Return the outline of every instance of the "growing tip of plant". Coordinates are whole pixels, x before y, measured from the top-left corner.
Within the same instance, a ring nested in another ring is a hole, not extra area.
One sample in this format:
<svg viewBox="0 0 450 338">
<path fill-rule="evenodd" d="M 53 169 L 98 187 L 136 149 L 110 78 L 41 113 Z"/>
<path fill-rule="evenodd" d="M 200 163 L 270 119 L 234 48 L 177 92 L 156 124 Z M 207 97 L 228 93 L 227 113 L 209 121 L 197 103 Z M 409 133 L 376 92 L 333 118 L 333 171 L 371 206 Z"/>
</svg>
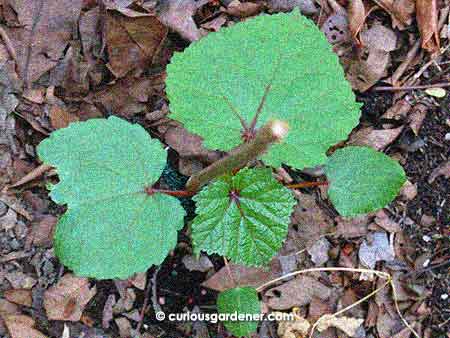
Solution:
<svg viewBox="0 0 450 338">
<path fill-rule="evenodd" d="M 186 191 L 197 191 L 204 185 L 210 181 L 218 177 L 244 167 L 250 162 L 256 159 L 268 150 L 273 143 L 280 142 L 286 137 L 289 129 L 288 123 L 284 121 L 276 119 L 268 122 L 259 129 L 254 136 L 244 143 L 231 150 L 228 155 L 195 174 L 189 179 L 186 185 Z"/>
</svg>

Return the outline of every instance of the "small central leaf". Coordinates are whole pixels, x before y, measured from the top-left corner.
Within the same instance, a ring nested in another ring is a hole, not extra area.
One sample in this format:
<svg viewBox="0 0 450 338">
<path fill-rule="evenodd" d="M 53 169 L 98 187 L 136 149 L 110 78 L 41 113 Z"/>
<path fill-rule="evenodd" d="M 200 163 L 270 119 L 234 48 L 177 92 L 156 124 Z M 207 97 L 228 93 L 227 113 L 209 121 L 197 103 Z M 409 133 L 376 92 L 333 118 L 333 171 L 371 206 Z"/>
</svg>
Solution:
<svg viewBox="0 0 450 338">
<path fill-rule="evenodd" d="M 158 180 L 166 163 L 166 152 L 157 140 L 152 140 L 145 130 L 139 125 L 133 125 L 118 118 L 112 117 L 108 119 L 93 119 L 86 122 L 74 123 L 67 128 L 56 131 L 39 145 L 38 152 L 41 159 L 46 163 L 56 167 L 60 181 L 51 191 L 52 200 L 60 204 L 67 204 L 68 210 L 58 223 L 55 238 L 55 251 L 60 260 L 79 275 L 100 278 L 125 278 L 136 272 L 144 271 L 153 264 L 160 264 L 172 248 L 176 245 L 177 231 L 183 227 L 184 211 L 175 197 L 158 194 L 148 195 L 145 190 Z"/>
<path fill-rule="evenodd" d="M 266 264 L 278 252 L 286 236 L 290 217 L 295 201 L 291 191 L 274 179 L 270 169 L 243 169 L 234 176 L 224 176 L 209 185 L 193 198 L 197 204 L 197 216 L 192 225 L 192 234 L 195 250 L 198 252 L 204 250 L 210 253 L 217 253 L 231 258 L 234 262 L 256 266 Z"/>
</svg>

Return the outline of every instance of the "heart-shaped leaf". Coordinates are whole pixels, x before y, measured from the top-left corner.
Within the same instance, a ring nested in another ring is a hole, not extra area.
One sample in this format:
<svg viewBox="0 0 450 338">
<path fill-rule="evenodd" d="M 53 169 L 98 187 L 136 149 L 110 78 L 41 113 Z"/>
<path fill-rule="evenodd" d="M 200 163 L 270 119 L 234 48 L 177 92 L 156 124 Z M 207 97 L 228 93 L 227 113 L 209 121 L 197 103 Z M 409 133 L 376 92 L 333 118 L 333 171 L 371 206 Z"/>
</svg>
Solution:
<svg viewBox="0 0 450 338">
<path fill-rule="evenodd" d="M 145 189 L 152 186 L 159 178 L 166 162 L 166 152 L 157 140 L 153 140 L 141 126 L 131 124 L 118 118 L 112 117 L 108 119 L 93 119 L 86 122 L 73 123 L 67 128 L 56 131 L 39 145 L 38 154 L 43 161 L 57 168 L 60 181 L 51 191 L 52 200 L 60 204 L 67 204 L 68 210 L 58 223 L 55 238 L 55 251 L 60 260 L 79 275 L 100 278 L 125 278 L 136 272 L 144 271 L 153 264 L 160 264 L 177 242 L 177 231 L 183 227 L 184 211 L 175 197 L 158 194 L 147 195 Z"/>
<path fill-rule="evenodd" d="M 343 216 L 354 216 L 374 211 L 384 207 L 396 197 L 406 180 L 405 172 L 401 166 L 394 160 L 382 153 L 378 152 L 371 148 L 363 147 L 350 146 L 345 148 L 336 150 L 333 155 L 329 157 L 325 166 L 325 171 L 330 184 L 328 192 L 330 198 L 339 213 Z"/>
<path fill-rule="evenodd" d="M 274 117 L 286 121 L 290 124 L 290 132 L 284 142 L 273 146 L 263 158 L 269 165 L 278 166 L 282 161 L 298 168 L 311 167 L 325 162 L 327 149 L 345 138 L 358 123 L 360 114 L 358 104 L 336 56 L 322 32 L 308 19 L 302 16 L 297 10 L 290 14 L 263 15 L 207 35 L 199 41 L 192 43 L 185 51 L 174 55 L 167 69 L 167 92 L 170 102 L 171 117 L 180 121 L 190 130 L 204 138 L 206 147 L 227 151 L 254 136 L 256 129 Z"/>
<path fill-rule="evenodd" d="M 196 252 L 203 250 L 209 253 L 216 253 L 231 258 L 233 262 L 253 266 L 263 265 L 268 262 L 279 250 L 287 234 L 290 217 L 295 201 L 291 191 L 274 179 L 270 169 L 243 169 L 234 176 L 223 176 L 210 184 L 194 197 L 197 205 L 197 215 L 192 225 L 192 234 L 194 246 Z"/>
<path fill-rule="evenodd" d="M 217 301 L 218 312 L 221 314 L 233 314 L 236 312 L 238 316 L 242 316 L 259 315 L 261 310 L 257 293 L 254 288 L 246 287 L 239 287 L 227 290 L 219 294 Z M 232 334 L 238 337 L 247 336 L 256 331 L 258 323 L 257 321 L 242 320 L 244 321 L 225 321 L 224 325 Z"/>
</svg>

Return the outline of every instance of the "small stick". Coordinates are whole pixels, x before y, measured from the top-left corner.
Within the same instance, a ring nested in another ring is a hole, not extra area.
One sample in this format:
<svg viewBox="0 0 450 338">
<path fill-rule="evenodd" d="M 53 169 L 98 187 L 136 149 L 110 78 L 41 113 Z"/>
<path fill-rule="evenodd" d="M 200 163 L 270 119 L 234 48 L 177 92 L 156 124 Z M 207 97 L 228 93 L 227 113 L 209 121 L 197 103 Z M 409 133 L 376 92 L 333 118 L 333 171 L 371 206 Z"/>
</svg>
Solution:
<svg viewBox="0 0 450 338">
<path fill-rule="evenodd" d="M 286 135 L 288 131 L 288 126 L 285 122 L 278 120 L 270 121 L 260 129 L 259 129 L 254 138 L 232 150 L 227 156 L 215 162 L 198 173 L 191 176 L 186 185 L 186 191 L 196 192 L 204 185 L 215 178 L 224 174 L 229 173 L 236 169 L 246 166 L 248 162 L 255 159 L 266 151 L 273 143 L 281 141 Z"/>
<path fill-rule="evenodd" d="M 377 91 L 404 91 L 415 90 L 433 88 L 439 88 L 450 87 L 450 82 L 441 82 L 443 83 L 439 83 L 424 85 L 409 86 L 397 87 L 382 86 L 373 88 L 372 90 Z"/>
<path fill-rule="evenodd" d="M 29 182 L 39 177 L 45 173 L 46 172 L 53 168 L 53 167 L 48 165 L 42 164 L 36 168 L 31 171 L 31 172 L 27 174 L 18 181 L 15 183 L 9 186 L 8 188 L 14 188 Z"/>
<path fill-rule="evenodd" d="M 0 36 L 4 43 L 9 54 L 15 63 L 18 71 L 19 75 L 21 74 L 21 70 L 19 69 L 20 65 L 18 61 L 17 54 L 13 45 L 7 33 L 4 28 L 0 26 Z"/>
<path fill-rule="evenodd" d="M 302 182 L 293 184 L 289 184 L 285 186 L 288 188 L 293 189 L 303 188 L 321 186 L 330 184 L 326 181 L 320 181 L 318 182 Z"/>
</svg>

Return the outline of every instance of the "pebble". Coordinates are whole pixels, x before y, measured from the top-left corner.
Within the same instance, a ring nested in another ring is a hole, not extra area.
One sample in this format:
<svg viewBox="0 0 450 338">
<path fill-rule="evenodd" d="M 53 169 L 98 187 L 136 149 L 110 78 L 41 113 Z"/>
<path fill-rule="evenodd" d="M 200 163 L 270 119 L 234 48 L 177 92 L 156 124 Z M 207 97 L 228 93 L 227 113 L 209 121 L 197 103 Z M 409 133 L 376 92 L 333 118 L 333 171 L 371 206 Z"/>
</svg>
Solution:
<svg viewBox="0 0 450 338">
<path fill-rule="evenodd" d="M 427 235 L 425 235 L 422 237 L 423 241 L 428 242 L 429 242 L 433 239 L 429 236 Z"/>
<path fill-rule="evenodd" d="M 450 141 L 450 133 L 446 133 L 445 138 L 446 141 Z"/>
<path fill-rule="evenodd" d="M 443 300 L 447 300 L 449 297 L 449 295 L 447 294 L 441 294 L 440 298 Z"/>
<path fill-rule="evenodd" d="M 425 268 L 429 266 L 427 265 L 429 265 L 431 260 L 430 259 L 426 259 L 423 264 L 424 269 Z"/>
</svg>

